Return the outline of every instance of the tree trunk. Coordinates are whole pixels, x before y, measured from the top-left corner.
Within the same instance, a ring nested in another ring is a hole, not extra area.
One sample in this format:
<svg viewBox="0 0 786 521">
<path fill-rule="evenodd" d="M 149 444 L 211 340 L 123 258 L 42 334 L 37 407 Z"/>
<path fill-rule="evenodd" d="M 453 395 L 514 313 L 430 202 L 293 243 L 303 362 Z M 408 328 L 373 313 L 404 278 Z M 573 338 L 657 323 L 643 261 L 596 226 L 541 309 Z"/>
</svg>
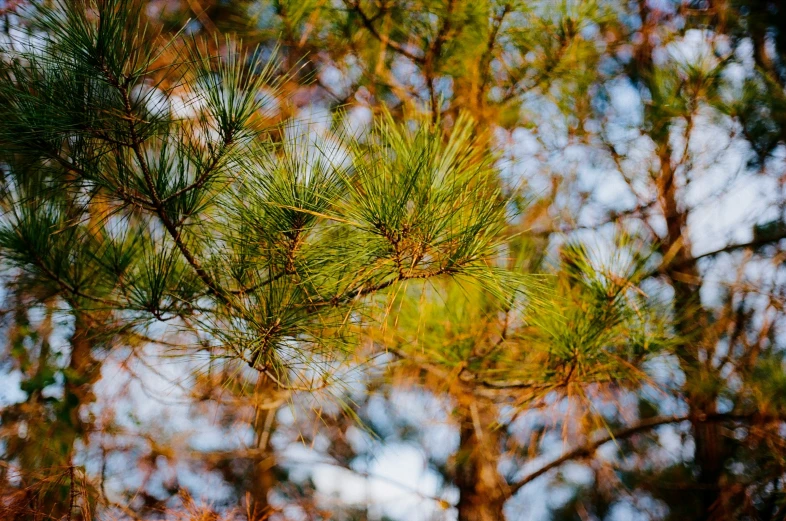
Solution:
<svg viewBox="0 0 786 521">
<path fill-rule="evenodd" d="M 48 338 L 51 333 L 50 320 L 51 306 L 46 320 L 37 332 L 41 337 L 37 374 L 31 381 L 38 381 L 36 387 L 31 391 L 25 406 L 18 409 L 17 419 L 25 422 L 28 426 L 26 434 L 9 438 L 9 451 L 5 456 L 16 461 L 28 487 L 24 503 L 0 505 L 0 518 L 19 519 L 66 519 L 78 521 L 86 518 L 85 507 L 90 498 L 86 497 L 81 471 L 73 467 L 74 454 L 77 440 L 86 440 L 91 430 L 91 421 L 82 419 L 82 408 L 95 400 L 92 389 L 100 374 L 100 365 L 92 356 L 94 338 L 88 317 L 74 310 L 75 325 L 70 340 L 70 362 L 63 370 L 64 379 L 62 400 L 45 401 L 41 397 L 41 392 L 48 379 L 42 376 L 56 371 L 56 365 L 50 356 Z M 21 316 L 16 320 L 24 326 L 26 318 Z"/>
<path fill-rule="evenodd" d="M 500 521 L 504 519 L 503 509 L 506 498 L 504 481 L 497 469 L 500 450 L 500 434 L 494 427 L 497 420 L 497 409 L 492 403 L 469 397 L 469 404 L 459 406 L 460 436 L 460 445 L 454 461 L 455 475 L 454 483 L 459 488 L 458 521 Z"/>
<path fill-rule="evenodd" d="M 709 349 L 702 359 L 702 328 L 706 326 L 707 316 L 700 299 L 700 274 L 687 237 L 687 212 L 678 207 L 675 173 L 671 163 L 671 148 L 664 142 L 659 151 L 661 166 L 657 183 L 660 202 L 667 226 L 667 235 L 661 246 L 663 257 L 674 256 L 664 270 L 675 292 L 674 301 L 676 331 L 682 342 L 677 351 L 682 369 L 686 376 L 687 386 L 685 394 L 691 416 L 695 417 L 715 413 L 717 397 L 711 390 L 716 386 L 705 384 L 707 380 L 719 377 L 711 363 L 713 349 Z M 698 503 L 697 519 L 712 520 L 720 498 L 720 482 L 725 460 L 728 456 L 719 423 L 697 421 L 692 423 L 692 430 L 695 446 L 694 462 L 699 471 L 697 482 L 698 490 L 691 490 L 685 504 Z"/>
<path fill-rule="evenodd" d="M 89 422 L 83 421 L 81 414 L 82 407 L 95 401 L 93 386 L 100 376 L 100 365 L 92 356 L 94 339 L 90 333 L 94 333 L 88 323 L 90 319 L 77 312 L 75 316 L 75 328 L 71 340 L 71 351 L 69 365 L 65 372 L 64 397 L 64 417 L 68 419 L 74 437 L 86 437 L 89 433 Z M 73 446 L 69 450 L 69 455 L 73 450 Z"/>
<path fill-rule="evenodd" d="M 253 422 L 256 452 L 253 458 L 253 467 L 249 492 L 251 504 L 250 509 L 255 520 L 266 520 L 273 514 L 269 501 L 268 496 L 278 481 L 275 471 L 276 459 L 269 440 L 275 430 L 277 408 L 263 408 L 257 405 Z M 278 390 L 276 384 L 263 375 L 261 375 L 255 391 L 255 403 L 261 404 L 275 396 Z"/>
<path fill-rule="evenodd" d="M 66 517 L 73 521 L 78 521 L 86 518 L 83 505 L 91 498 L 84 497 L 85 491 L 73 466 L 73 459 L 76 442 L 79 438 L 86 443 L 92 427 L 92 421 L 83 419 L 82 409 L 95 401 L 93 386 L 100 376 L 100 363 L 93 358 L 95 335 L 92 318 L 76 311 L 74 331 L 70 340 L 71 346 L 70 361 L 65 373 L 62 422 L 56 422 L 55 426 L 60 425 L 59 432 L 62 455 L 64 459 L 63 464 L 69 467 L 64 471 L 68 484 L 68 502 L 62 505 L 67 511 Z"/>
</svg>

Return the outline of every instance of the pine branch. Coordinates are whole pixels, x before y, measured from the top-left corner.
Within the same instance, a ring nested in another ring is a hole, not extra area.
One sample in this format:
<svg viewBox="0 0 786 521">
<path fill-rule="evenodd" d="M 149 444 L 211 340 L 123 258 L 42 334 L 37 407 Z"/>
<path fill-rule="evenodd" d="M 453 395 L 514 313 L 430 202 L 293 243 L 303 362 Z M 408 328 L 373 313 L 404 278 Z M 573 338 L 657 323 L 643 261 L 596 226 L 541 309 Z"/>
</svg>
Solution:
<svg viewBox="0 0 786 521">
<path fill-rule="evenodd" d="M 81 291 L 67 282 L 46 266 L 42 260 L 38 256 L 34 255 L 32 260 L 34 265 L 43 272 L 44 275 L 57 284 L 65 291 L 73 296 L 94 302 L 106 305 L 113 309 L 120 307 L 118 303 L 108 300 L 86 294 Z"/>
<path fill-rule="evenodd" d="M 336 296 L 330 299 L 311 301 L 306 304 L 306 307 L 310 309 L 313 308 L 330 306 L 331 307 L 354 300 L 354 299 L 374 293 L 385 289 L 402 280 L 400 276 L 396 276 L 396 277 L 375 285 L 361 286 L 354 290 L 341 295 Z"/>
<path fill-rule="evenodd" d="M 131 139 L 129 145 L 135 156 L 150 194 L 151 201 L 156 213 L 181 253 L 210 291 L 225 304 L 231 304 L 230 300 L 222 289 L 217 284 L 186 245 L 177 226 L 169 217 L 164 206 L 164 202 L 160 197 L 155 186 L 150 169 L 142 149 L 143 139 L 138 134 L 136 126 L 136 115 L 133 108 L 128 87 L 128 80 L 121 82 L 104 66 L 102 70 L 109 83 L 118 90 L 122 98 L 125 118 L 128 123 L 129 134 Z"/>
<path fill-rule="evenodd" d="M 221 161 L 226 155 L 234 143 L 233 137 L 230 132 L 224 139 L 220 152 L 215 154 L 210 163 L 195 181 L 191 184 L 169 195 L 161 200 L 162 205 L 170 201 L 191 191 L 202 188 L 207 182 L 218 167 Z"/>
<path fill-rule="evenodd" d="M 120 198 L 122 200 L 138 208 L 148 211 L 155 210 L 146 199 L 139 196 L 128 191 L 126 187 L 120 186 L 116 193 Z M 49 154 L 48 156 L 67 170 L 85 179 L 89 178 L 86 172 L 71 161 L 62 157 L 58 154 Z"/>
<path fill-rule="evenodd" d="M 336 306 L 353 300 L 385 289 L 399 282 L 410 280 L 426 279 L 436 277 L 441 275 L 453 273 L 456 270 L 446 267 L 441 268 L 428 272 L 413 274 L 405 274 L 400 272 L 390 279 L 384 282 L 369 286 L 363 285 L 342 295 L 335 296 L 331 299 L 311 301 L 306 304 L 307 308 L 331 306 Z"/>
</svg>

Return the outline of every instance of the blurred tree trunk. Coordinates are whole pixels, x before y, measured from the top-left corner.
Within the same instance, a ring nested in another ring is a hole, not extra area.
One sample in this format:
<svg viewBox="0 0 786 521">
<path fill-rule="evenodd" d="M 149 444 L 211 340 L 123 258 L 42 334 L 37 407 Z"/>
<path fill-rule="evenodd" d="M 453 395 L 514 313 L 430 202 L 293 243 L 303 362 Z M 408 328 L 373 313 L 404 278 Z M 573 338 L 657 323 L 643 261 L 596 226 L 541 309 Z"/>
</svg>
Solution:
<svg viewBox="0 0 786 521">
<path fill-rule="evenodd" d="M 674 300 L 675 328 L 682 345 L 678 346 L 677 351 L 687 384 L 685 395 L 691 417 L 697 418 L 692 423 L 692 432 L 695 444 L 694 462 L 699 472 L 696 487 L 689 487 L 686 505 L 698 501 L 698 519 L 714 519 L 721 495 L 720 483 L 727 453 L 724 449 L 723 437 L 718 423 L 698 421 L 702 417 L 716 412 L 717 395 L 715 382 L 720 378 L 712 364 L 715 343 L 709 343 L 706 349 L 702 338 L 703 329 L 708 326 L 708 318 L 700 299 L 701 279 L 696 260 L 692 255 L 687 226 L 688 211 L 679 207 L 675 169 L 672 163 L 672 148 L 667 144 L 668 136 L 666 132 L 665 140 L 660 146 L 660 172 L 656 181 L 661 208 L 666 222 L 667 234 L 661 245 L 661 252 L 666 260 L 665 273 L 674 290 Z"/>
<path fill-rule="evenodd" d="M 682 206 L 678 171 L 690 153 L 688 146 L 675 153 L 670 140 L 673 127 L 673 115 L 664 115 L 654 111 L 649 114 L 651 129 L 650 136 L 656 144 L 659 167 L 653 174 L 656 195 L 666 226 L 666 235 L 660 238 L 659 247 L 663 260 L 663 273 L 674 290 L 673 310 L 675 332 L 682 345 L 675 346 L 686 381 L 684 395 L 691 416 L 697 418 L 716 412 L 715 404 L 717 399 L 714 382 L 720 377 L 712 364 L 714 345 L 711 341 L 706 347 L 702 337 L 708 321 L 708 315 L 702 304 L 700 293 L 702 282 L 697 263 L 692 253 L 688 225 L 689 208 Z M 695 446 L 694 464 L 699 473 L 695 486 L 686 487 L 683 505 L 696 505 L 696 519 L 711 519 L 720 495 L 719 485 L 724 464 L 723 441 L 718 423 L 695 421 L 691 424 Z M 651 36 L 657 32 L 658 14 L 650 9 L 648 3 L 640 0 L 638 4 L 639 13 L 642 23 L 642 39 L 635 52 L 635 74 L 653 95 L 661 88 L 656 79 Z M 693 126 L 693 117 L 698 107 L 696 98 L 686 99 L 685 113 L 681 115 L 686 124 L 684 138 L 688 143 Z"/>
<path fill-rule="evenodd" d="M 457 505 L 459 521 L 498 521 L 504 519 L 503 508 L 506 498 L 504 491 L 505 484 L 497 469 L 499 458 L 501 441 L 499 432 L 495 427 L 497 420 L 497 410 L 493 403 L 473 397 L 464 396 L 466 403 L 460 405 L 457 411 L 459 418 L 460 445 L 454 460 L 454 483 L 459 491 L 459 500 Z"/>
<path fill-rule="evenodd" d="M 51 301 L 47 303 L 45 320 L 36 329 L 32 329 L 26 314 L 27 306 L 15 313 L 15 323 L 10 333 L 12 344 L 35 338 L 38 343 L 38 354 L 35 363 L 30 359 L 20 361 L 23 368 L 28 365 L 32 370 L 23 385 L 28 393 L 27 401 L 9 407 L 3 414 L 3 425 L 12 429 L 6 439 L 5 458 L 17 462 L 25 493 L 0 506 L 0 518 L 20 519 L 67 519 L 78 521 L 86 518 L 83 507 L 90 498 L 86 497 L 80 471 L 72 466 L 78 439 L 87 443 L 93 421 L 84 417 L 84 408 L 94 402 L 93 385 L 100 376 L 100 365 L 93 357 L 95 342 L 95 331 L 91 317 L 74 308 L 74 330 L 70 338 L 70 362 L 63 369 L 63 398 L 44 398 L 43 391 L 55 383 L 54 375 L 59 369 L 48 341 L 52 330 L 52 316 L 55 306 Z M 0 475 L 4 482 L 9 478 L 5 475 Z"/>
<path fill-rule="evenodd" d="M 56 428 L 55 436 L 59 436 L 64 481 L 67 485 L 67 501 L 60 503 L 59 508 L 66 512 L 67 520 L 79 521 L 87 519 L 82 503 L 90 500 L 78 478 L 74 468 L 74 456 L 77 440 L 82 440 L 86 445 L 94 423 L 85 409 L 94 402 L 96 398 L 92 388 L 100 376 L 100 363 L 92 356 L 99 330 L 93 317 L 83 311 L 74 311 L 74 331 L 70 338 L 71 349 L 69 365 L 64 371 L 64 388 L 61 421 L 54 424 Z"/>
<path fill-rule="evenodd" d="M 271 397 L 276 395 L 278 388 L 267 376 L 260 375 L 258 383 L 255 388 L 255 394 L 254 398 L 256 407 L 253 423 L 256 450 L 253 460 L 253 469 L 251 475 L 252 482 L 249 491 L 251 504 L 250 509 L 254 519 L 259 520 L 268 519 L 273 513 L 269 500 L 269 493 L 274 488 L 278 481 L 275 470 L 276 464 L 276 458 L 270 440 L 276 427 L 276 417 L 277 407 L 267 408 L 262 406 L 265 402 L 269 402 Z"/>
<path fill-rule="evenodd" d="M 73 452 L 73 444 L 77 437 L 88 437 L 91 422 L 83 420 L 82 413 L 82 408 L 94 402 L 93 386 L 100 376 L 100 365 L 93 356 L 93 347 L 96 330 L 91 327 L 93 323 L 92 318 L 81 312 L 76 312 L 74 331 L 70 338 L 71 348 L 70 362 L 65 371 L 64 394 L 64 413 L 63 418 L 67 419 L 71 432 L 71 438 L 67 452 L 69 459 Z"/>
</svg>

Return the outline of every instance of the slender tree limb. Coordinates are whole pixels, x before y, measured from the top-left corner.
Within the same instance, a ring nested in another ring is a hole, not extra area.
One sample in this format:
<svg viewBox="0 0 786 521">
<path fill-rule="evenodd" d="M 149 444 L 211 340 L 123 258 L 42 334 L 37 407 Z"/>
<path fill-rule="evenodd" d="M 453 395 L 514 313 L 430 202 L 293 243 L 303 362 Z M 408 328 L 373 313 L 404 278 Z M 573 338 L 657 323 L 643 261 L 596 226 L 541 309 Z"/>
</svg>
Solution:
<svg viewBox="0 0 786 521">
<path fill-rule="evenodd" d="M 453 13 L 455 5 L 455 0 L 448 0 L 447 13 L 440 26 L 433 42 L 429 47 L 423 63 L 423 71 L 428 89 L 431 108 L 432 122 L 437 123 L 440 114 L 434 81 L 434 73 L 444 45 L 447 40 L 452 27 L 451 17 Z"/>
<path fill-rule="evenodd" d="M 689 421 L 696 423 L 717 423 L 727 421 L 753 421 L 761 423 L 772 421 L 784 421 L 784 415 L 776 414 L 761 414 L 757 412 L 748 414 L 726 413 L 718 413 L 695 416 L 688 415 L 674 416 L 659 416 L 643 420 L 636 424 L 622 429 L 614 433 L 610 433 L 594 441 L 571 450 L 521 479 L 510 485 L 508 493 L 510 497 L 526 485 L 550 471 L 571 460 L 589 456 L 607 442 L 627 438 L 644 431 L 663 425 L 678 423 Z"/>
<path fill-rule="evenodd" d="M 750 249 L 777 243 L 786 238 L 786 229 L 784 231 L 774 236 L 758 238 L 748 242 L 728 245 L 716 250 L 710 251 L 693 257 L 694 261 L 718 255 L 724 253 L 731 253 L 739 250 Z"/>
<path fill-rule="evenodd" d="M 494 17 L 489 37 L 487 41 L 486 48 L 480 60 L 481 84 L 479 88 L 476 102 L 478 107 L 482 109 L 485 99 L 487 88 L 491 75 L 490 67 L 498 35 L 507 14 L 511 12 L 512 8 L 512 4 L 508 3 L 503 6 L 502 11 Z"/>
<path fill-rule="evenodd" d="M 344 0 L 345 5 L 357 14 L 365 28 L 379 41 L 403 56 L 419 64 L 424 64 L 426 59 L 424 57 L 416 55 L 409 51 L 403 46 L 397 42 L 380 33 L 374 26 L 373 21 L 362 9 L 358 0 Z"/>
</svg>

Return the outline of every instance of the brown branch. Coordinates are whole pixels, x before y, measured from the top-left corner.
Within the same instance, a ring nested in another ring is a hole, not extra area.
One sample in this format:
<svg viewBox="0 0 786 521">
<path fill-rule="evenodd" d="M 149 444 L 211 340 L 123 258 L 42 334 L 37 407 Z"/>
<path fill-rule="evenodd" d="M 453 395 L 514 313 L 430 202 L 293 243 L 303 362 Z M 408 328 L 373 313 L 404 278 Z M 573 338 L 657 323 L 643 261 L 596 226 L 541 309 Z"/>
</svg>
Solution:
<svg viewBox="0 0 786 521">
<path fill-rule="evenodd" d="M 511 497 L 526 485 L 539 477 L 569 461 L 583 457 L 589 456 L 607 442 L 627 438 L 639 433 L 659 426 L 690 421 L 694 423 L 715 423 L 727 421 L 740 421 L 751 420 L 760 422 L 777 421 L 784 421 L 784 415 L 770 414 L 761 414 L 757 412 L 748 414 L 726 413 L 705 414 L 697 416 L 686 415 L 678 416 L 659 416 L 643 420 L 636 424 L 622 429 L 614 433 L 610 433 L 594 441 L 571 450 L 509 486 L 507 497 Z"/>
<path fill-rule="evenodd" d="M 202 7 L 198 0 L 187 0 L 190 9 L 208 33 L 215 34 L 218 30 L 214 22 L 209 17 L 207 14 L 207 9 Z"/>
<path fill-rule="evenodd" d="M 490 79 L 491 74 L 490 69 L 495 44 L 500 30 L 507 14 L 511 12 L 512 7 L 509 3 L 504 5 L 503 10 L 497 15 L 494 18 L 484 54 L 481 58 L 480 65 L 482 79 L 478 90 L 477 103 L 478 107 L 482 107 L 485 100 L 486 88 Z"/>
<path fill-rule="evenodd" d="M 767 245 L 776 243 L 786 238 L 786 230 L 772 237 L 761 237 L 745 243 L 734 244 L 728 245 L 719 249 L 707 252 L 693 257 L 692 261 L 696 261 L 701 259 L 718 255 L 724 253 L 732 253 L 732 252 L 744 249 L 751 249 Z"/>
<path fill-rule="evenodd" d="M 517 380 L 494 381 L 490 380 L 478 380 L 477 383 L 489 389 L 498 390 L 525 389 L 538 389 L 555 388 L 561 386 L 562 382 L 552 382 L 550 383 L 533 381 Z"/>
<path fill-rule="evenodd" d="M 364 26 L 375 38 L 383 44 L 389 47 L 398 53 L 415 62 L 421 64 L 425 64 L 425 58 L 414 54 L 397 42 L 382 34 L 374 27 L 373 22 L 362 9 L 358 0 L 344 0 L 345 4 L 358 15 Z"/>
<path fill-rule="evenodd" d="M 767 237 L 762 237 L 743 243 L 731 244 L 718 249 L 707 252 L 660 266 L 643 278 L 659 275 L 665 273 L 668 268 L 677 269 L 695 265 L 699 260 L 716 256 L 725 253 L 732 253 L 736 251 L 755 248 L 768 245 L 775 244 L 786 238 L 786 230 L 773 236 Z"/>
<path fill-rule="evenodd" d="M 74 467 L 72 462 L 69 466 L 69 483 L 70 487 L 69 494 L 69 505 L 68 512 L 66 517 L 67 521 L 71 521 L 72 519 L 73 511 L 76 504 L 76 492 L 74 480 Z"/>
<path fill-rule="evenodd" d="M 455 5 L 455 0 L 449 0 L 446 15 L 436 34 L 434 41 L 430 46 L 424 60 L 423 73 L 428 87 L 433 123 L 437 122 L 439 118 L 439 109 L 434 82 L 434 75 L 437 61 L 440 57 L 444 43 L 447 41 L 450 32 L 452 28 L 451 18 Z"/>
</svg>

